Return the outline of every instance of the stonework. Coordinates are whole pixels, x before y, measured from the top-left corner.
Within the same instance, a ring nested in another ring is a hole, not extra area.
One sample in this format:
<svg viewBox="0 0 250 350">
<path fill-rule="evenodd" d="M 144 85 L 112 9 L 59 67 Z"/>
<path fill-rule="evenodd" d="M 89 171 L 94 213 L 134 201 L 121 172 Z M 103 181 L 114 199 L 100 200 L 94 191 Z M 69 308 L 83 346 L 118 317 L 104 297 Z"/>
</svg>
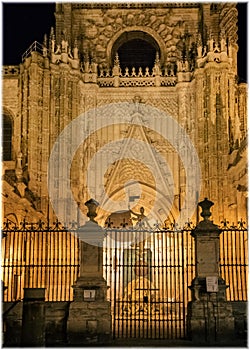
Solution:
<svg viewBox="0 0 250 350">
<path fill-rule="evenodd" d="M 207 196 L 215 201 L 214 220 L 219 222 L 226 218 L 234 222 L 246 217 L 247 176 L 246 172 L 246 133 L 247 127 L 246 84 L 237 84 L 237 11 L 234 3 L 213 4 L 185 3 L 154 4 L 134 4 L 130 6 L 123 4 L 75 4 L 65 3 L 56 5 L 56 27 L 40 47 L 35 46 L 18 67 L 9 66 L 3 68 L 3 113 L 10 116 L 13 123 L 12 148 L 12 161 L 4 164 L 4 179 L 9 184 L 3 185 L 7 197 L 11 192 L 8 186 L 17 189 L 15 203 L 21 203 L 28 191 L 32 209 L 53 219 L 54 213 L 49 204 L 47 185 L 47 166 L 50 153 L 57 137 L 64 128 L 80 114 L 110 103 L 133 102 L 136 95 L 140 97 L 140 103 L 156 107 L 173 117 L 186 131 L 198 152 L 202 175 L 200 198 Z M 82 203 L 90 197 L 86 183 L 86 170 L 95 153 L 104 145 L 124 136 L 129 130 L 123 127 L 115 126 L 104 131 L 93 133 L 79 149 L 73 160 L 71 174 L 71 187 L 76 201 Z M 179 199 L 179 206 L 172 209 L 172 221 L 177 219 L 185 193 L 185 173 L 178 155 L 153 132 L 144 131 L 150 145 L 159 145 L 158 150 L 171 167 L 175 185 L 174 196 Z M 142 40 L 156 48 L 156 58 L 152 68 L 129 67 L 121 70 L 117 51 L 125 43 L 134 39 Z M 121 169 L 107 169 L 106 187 L 112 198 L 112 193 L 116 193 L 114 200 L 122 199 L 124 182 L 129 180 L 136 166 L 138 170 L 138 182 L 142 183 L 141 175 L 144 171 L 143 166 L 124 163 L 127 172 L 121 175 Z M 14 213 L 20 218 L 25 217 L 11 200 L 13 194 L 4 201 L 4 217 Z M 66 208 L 68 199 L 64 199 L 66 222 L 78 219 L 74 208 Z M 152 206 L 143 193 L 137 209 L 142 205 L 148 214 Z M 104 223 L 109 214 L 100 208 L 98 213 L 100 225 Z M 54 187 L 58 186 L 61 176 L 55 172 Z M 98 183 L 91 191 L 95 199 L 99 192 Z M 21 174 L 15 175 L 17 171 L 19 159 L 21 159 Z M 87 131 L 90 121 L 83 126 Z M 68 142 L 72 141 L 73 135 L 69 135 Z M 144 190 L 150 192 L 151 185 Z"/>
<path fill-rule="evenodd" d="M 101 344 L 107 342 L 111 339 L 111 312 L 110 303 L 107 299 L 107 283 L 103 277 L 103 268 L 102 264 L 103 256 L 103 251 L 102 247 L 104 236 L 104 231 L 95 221 L 97 202 L 93 200 L 89 200 L 86 204 L 89 210 L 87 215 L 91 219 L 85 225 L 79 228 L 78 233 L 80 240 L 80 270 L 78 279 L 73 287 L 74 293 L 74 299 L 69 308 L 69 315 L 67 323 L 67 332 L 69 344 L 79 345 L 84 343 L 87 344 Z"/>
<path fill-rule="evenodd" d="M 215 201 L 214 220 L 219 222 L 226 218 L 234 222 L 246 217 L 246 195 L 247 191 L 245 142 L 246 138 L 246 84 L 237 84 L 237 11 L 234 3 L 213 4 L 183 3 L 126 5 L 122 4 L 56 4 L 56 26 L 40 48 L 35 46 L 18 67 L 8 66 L 3 69 L 3 113 L 11 116 L 13 123 L 12 161 L 4 164 L 4 178 L 7 183 L 3 188 L 8 196 L 11 191 L 8 186 L 18 188 L 16 204 L 28 190 L 32 195 L 31 206 L 45 216 L 53 218 L 53 211 L 49 204 L 47 188 L 47 166 L 50 153 L 57 137 L 64 128 L 80 114 L 107 104 L 121 102 L 133 102 L 135 96 L 140 96 L 140 103 L 156 107 L 173 117 L 184 128 L 194 144 L 199 156 L 202 174 L 201 198 L 207 196 Z M 94 154 L 106 143 L 124 137 L 125 127 L 113 127 L 101 133 L 96 132 L 80 147 L 73 160 L 71 175 L 72 191 L 77 202 L 82 203 L 89 198 L 86 182 L 86 169 Z M 135 68 L 121 69 L 117 52 L 123 44 L 134 39 L 140 39 L 153 46 L 157 53 L 153 69 Z M 172 216 L 176 221 L 185 193 L 185 178 L 180 160 L 175 152 L 153 132 L 149 135 L 147 130 L 147 142 L 151 145 L 159 145 L 158 149 L 176 175 L 174 194 L 180 204 L 172 210 Z M 123 197 L 123 184 L 130 179 L 136 166 L 138 170 L 138 181 L 142 184 L 143 165 L 125 162 L 126 174 L 121 170 L 107 169 L 106 185 L 111 196 L 115 193 L 115 201 Z M 4 201 L 4 217 L 14 213 L 20 218 L 24 217 L 10 198 Z M 16 172 L 19 154 L 22 154 L 21 167 L 23 172 L 18 183 L 16 175 L 12 183 L 8 174 Z M 66 223 L 77 219 L 73 208 L 68 208 L 65 200 Z M 148 213 L 152 206 L 143 193 L 137 209 L 142 205 Z M 99 221 L 102 225 L 110 214 L 100 208 L 98 213 Z M 55 189 L 60 181 L 60 175 L 56 174 L 54 181 Z M 88 120 L 84 126 L 88 130 Z M 163 199 L 162 206 L 167 206 Z M 95 188 L 93 195 L 98 194 Z"/>
<path fill-rule="evenodd" d="M 189 335 L 193 342 L 200 344 L 211 344 L 219 343 L 230 344 L 234 339 L 236 331 L 232 305 L 226 301 L 225 291 L 227 287 L 224 280 L 220 277 L 219 264 L 220 251 L 219 238 L 221 231 L 209 218 L 211 215 L 210 208 L 214 203 L 206 199 L 199 203 L 203 210 L 201 214 L 204 220 L 199 223 L 191 233 L 195 240 L 196 262 L 196 272 L 190 288 L 192 292 L 192 300 L 188 304 L 187 318 Z M 208 279 L 212 280 L 212 285 L 208 286 Z"/>
</svg>

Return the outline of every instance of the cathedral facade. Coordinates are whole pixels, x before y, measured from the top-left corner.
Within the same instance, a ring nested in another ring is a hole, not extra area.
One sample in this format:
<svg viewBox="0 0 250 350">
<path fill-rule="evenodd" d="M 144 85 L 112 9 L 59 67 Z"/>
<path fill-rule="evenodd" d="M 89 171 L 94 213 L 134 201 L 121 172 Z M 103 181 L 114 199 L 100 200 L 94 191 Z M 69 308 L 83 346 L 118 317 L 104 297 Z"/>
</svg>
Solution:
<svg viewBox="0 0 250 350">
<path fill-rule="evenodd" d="M 25 53 L 19 66 L 4 66 L 3 74 L 3 217 L 13 221 L 57 218 L 65 224 L 75 221 L 84 222 L 84 204 L 91 196 L 99 202 L 97 221 L 103 226 L 112 215 L 118 215 L 118 221 L 135 219 L 140 207 L 150 223 L 173 224 L 181 217 L 183 222 L 197 219 L 196 204 L 206 196 L 214 202 L 213 219 L 217 224 L 225 219 L 235 223 L 247 217 L 247 172 L 246 157 L 247 121 L 247 84 L 237 82 L 238 18 L 236 3 L 113 3 L 57 3 L 55 10 L 56 25 L 44 39 L 43 44 L 34 43 Z"/>
</svg>

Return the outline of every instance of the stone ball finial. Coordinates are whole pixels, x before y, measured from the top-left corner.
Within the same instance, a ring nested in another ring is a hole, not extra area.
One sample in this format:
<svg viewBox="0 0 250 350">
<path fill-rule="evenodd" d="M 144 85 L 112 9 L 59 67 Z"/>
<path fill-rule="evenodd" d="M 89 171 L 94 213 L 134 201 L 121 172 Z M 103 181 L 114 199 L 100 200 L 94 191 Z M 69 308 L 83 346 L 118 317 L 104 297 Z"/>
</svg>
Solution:
<svg viewBox="0 0 250 350">
<path fill-rule="evenodd" d="M 87 205 L 88 211 L 87 216 L 89 217 L 90 221 L 97 223 L 94 219 L 97 215 L 96 210 L 99 205 L 99 203 L 95 200 L 91 198 L 91 199 L 85 202 L 86 207 Z"/>
<path fill-rule="evenodd" d="M 210 209 L 214 204 L 214 203 L 206 198 L 204 200 L 198 203 L 198 204 L 202 209 L 201 215 L 204 219 L 204 221 L 210 221 L 209 218 L 211 215 Z"/>
</svg>

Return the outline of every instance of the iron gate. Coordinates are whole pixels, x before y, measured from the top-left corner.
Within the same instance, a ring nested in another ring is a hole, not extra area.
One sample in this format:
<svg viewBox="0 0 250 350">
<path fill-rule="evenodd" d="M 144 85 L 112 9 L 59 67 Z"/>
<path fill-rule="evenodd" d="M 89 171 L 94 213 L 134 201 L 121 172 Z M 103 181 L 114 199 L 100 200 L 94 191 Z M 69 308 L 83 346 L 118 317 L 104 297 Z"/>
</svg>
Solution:
<svg viewBox="0 0 250 350">
<path fill-rule="evenodd" d="M 104 275 L 110 288 L 108 296 L 111 302 L 113 325 L 113 334 L 115 338 L 131 338 L 173 339 L 186 337 L 186 314 L 187 304 L 190 299 L 188 287 L 194 277 L 195 271 L 194 241 L 190 234 L 190 229 L 182 230 L 148 230 L 137 228 L 132 230 L 107 230 L 104 248 Z"/>
</svg>

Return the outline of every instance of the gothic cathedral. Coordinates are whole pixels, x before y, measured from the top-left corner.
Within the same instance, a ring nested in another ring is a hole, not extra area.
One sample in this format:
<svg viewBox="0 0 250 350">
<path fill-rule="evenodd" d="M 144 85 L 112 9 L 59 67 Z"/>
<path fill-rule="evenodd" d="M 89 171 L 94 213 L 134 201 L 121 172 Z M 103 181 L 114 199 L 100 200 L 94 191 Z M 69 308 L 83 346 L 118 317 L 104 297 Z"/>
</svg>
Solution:
<svg viewBox="0 0 250 350">
<path fill-rule="evenodd" d="M 234 223 L 247 217 L 247 167 L 246 163 L 247 117 L 247 85 L 237 81 L 238 15 L 235 3 L 147 3 L 57 3 L 55 10 L 56 25 L 44 39 L 43 44 L 34 43 L 25 53 L 19 66 L 3 66 L 3 216 L 13 222 L 53 219 L 57 217 L 64 225 L 74 221 L 83 223 L 85 213 L 84 203 L 91 197 L 99 202 L 97 221 L 103 227 L 109 218 L 116 225 L 123 221 L 129 223 L 139 215 L 149 218 L 146 223 L 174 224 L 181 218 L 185 221 L 197 219 L 197 202 L 207 197 L 214 202 L 213 219 L 218 224 L 225 219 Z"/>
</svg>

